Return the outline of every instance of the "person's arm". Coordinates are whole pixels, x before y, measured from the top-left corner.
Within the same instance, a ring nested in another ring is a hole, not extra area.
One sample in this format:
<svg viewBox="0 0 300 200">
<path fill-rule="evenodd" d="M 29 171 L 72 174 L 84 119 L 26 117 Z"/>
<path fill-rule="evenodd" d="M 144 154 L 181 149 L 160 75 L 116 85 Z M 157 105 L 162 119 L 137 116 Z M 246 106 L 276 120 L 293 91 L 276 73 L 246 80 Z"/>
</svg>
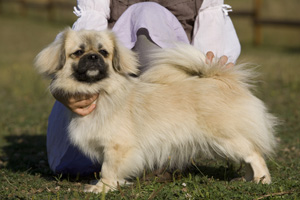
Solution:
<svg viewBox="0 0 300 200">
<path fill-rule="evenodd" d="M 199 10 L 198 15 L 195 22 L 194 29 L 193 39 L 192 44 L 203 52 L 206 53 L 210 51 L 217 57 L 226 56 L 228 57 L 228 62 L 235 63 L 239 55 L 241 50 L 240 43 L 230 17 L 228 15 L 228 11 L 231 11 L 229 6 L 224 4 L 224 0 L 204 0 L 203 4 Z"/>
</svg>

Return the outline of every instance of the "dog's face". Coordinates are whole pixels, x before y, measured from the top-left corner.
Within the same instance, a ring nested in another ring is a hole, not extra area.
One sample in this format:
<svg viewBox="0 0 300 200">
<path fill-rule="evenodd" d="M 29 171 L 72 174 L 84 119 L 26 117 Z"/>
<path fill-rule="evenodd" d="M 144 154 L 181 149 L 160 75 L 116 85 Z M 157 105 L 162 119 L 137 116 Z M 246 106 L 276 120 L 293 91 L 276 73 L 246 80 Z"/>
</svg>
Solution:
<svg viewBox="0 0 300 200">
<path fill-rule="evenodd" d="M 84 34 L 80 33 L 75 35 L 75 37 L 66 41 L 65 49 L 67 57 L 66 58 L 66 62 L 72 67 L 70 72 L 72 73 L 73 78 L 80 82 L 93 83 L 101 80 L 108 77 L 108 69 L 111 62 L 114 52 L 113 45 L 111 45 L 111 41 L 99 34 L 86 33 Z"/>
<path fill-rule="evenodd" d="M 61 90 L 65 93 L 92 93 L 99 92 L 100 89 L 105 89 L 105 84 L 108 84 L 106 80 L 118 76 L 128 76 L 128 74 L 135 74 L 138 72 L 137 67 L 137 60 L 135 54 L 128 49 L 119 45 L 113 33 L 109 31 L 89 31 L 85 30 L 79 31 L 74 31 L 70 29 L 67 29 L 59 34 L 55 41 L 43 50 L 36 58 L 35 65 L 39 72 L 53 79 L 50 89 L 53 91 L 57 90 Z"/>
</svg>

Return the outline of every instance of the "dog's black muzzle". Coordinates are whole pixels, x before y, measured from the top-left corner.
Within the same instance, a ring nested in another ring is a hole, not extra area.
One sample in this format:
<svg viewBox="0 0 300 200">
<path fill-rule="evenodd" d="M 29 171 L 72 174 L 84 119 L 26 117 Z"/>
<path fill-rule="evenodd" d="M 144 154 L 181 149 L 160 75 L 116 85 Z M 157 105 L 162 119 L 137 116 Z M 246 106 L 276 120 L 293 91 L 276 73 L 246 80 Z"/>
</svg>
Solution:
<svg viewBox="0 0 300 200">
<path fill-rule="evenodd" d="M 102 57 L 98 54 L 88 54 L 80 58 L 78 65 L 73 65 L 73 69 L 74 71 L 73 75 L 78 81 L 82 82 L 93 83 L 107 77 L 107 72 L 108 66 L 104 61 Z"/>
</svg>

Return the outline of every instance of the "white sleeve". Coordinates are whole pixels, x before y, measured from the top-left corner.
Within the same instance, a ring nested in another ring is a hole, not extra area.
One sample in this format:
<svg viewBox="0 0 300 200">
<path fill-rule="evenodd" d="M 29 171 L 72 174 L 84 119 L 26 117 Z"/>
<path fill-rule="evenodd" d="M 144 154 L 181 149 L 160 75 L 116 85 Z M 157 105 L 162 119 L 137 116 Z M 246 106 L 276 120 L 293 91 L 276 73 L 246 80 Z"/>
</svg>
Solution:
<svg viewBox="0 0 300 200">
<path fill-rule="evenodd" d="M 228 16 L 228 12 L 232 11 L 230 5 L 224 5 L 224 0 L 204 0 L 203 4 L 199 10 L 198 15 L 195 21 L 194 29 L 193 38 L 192 44 L 206 54 L 208 51 L 212 51 L 216 57 L 220 57 L 224 55 L 228 56 L 228 62 L 232 62 L 235 63 L 241 51 L 240 43 L 230 17 Z"/>
<path fill-rule="evenodd" d="M 75 30 L 85 29 L 90 30 L 103 30 L 107 28 L 108 24 L 107 20 L 109 19 L 110 15 L 110 0 L 77 0 L 77 7 L 74 8 L 74 13 L 78 18 L 76 22 L 74 23 L 72 28 Z"/>
</svg>

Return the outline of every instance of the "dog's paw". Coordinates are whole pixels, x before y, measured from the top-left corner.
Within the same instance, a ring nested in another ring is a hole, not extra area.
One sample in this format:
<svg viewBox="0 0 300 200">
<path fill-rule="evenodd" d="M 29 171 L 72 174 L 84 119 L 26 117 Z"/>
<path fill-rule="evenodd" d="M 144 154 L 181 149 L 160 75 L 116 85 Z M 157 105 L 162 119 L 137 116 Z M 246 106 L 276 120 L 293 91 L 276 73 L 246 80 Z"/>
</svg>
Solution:
<svg viewBox="0 0 300 200">
<path fill-rule="evenodd" d="M 86 184 L 84 190 L 84 192 L 90 192 L 98 194 L 103 192 L 107 193 L 108 191 L 112 190 L 112 187 L 108 185 L 101 182 L 102 181 L 97 181 L 99 182 L 95 185 Z"/>
<path fill-rule="evenodd" d="M 265 175 L 261 177 L 255 177 L 254 176 L 253 181 L 258 184 L 259 183 L 266 184 L 270 184 L 271 182 L 271 177 L 266 175 Z"/>
</svg>

